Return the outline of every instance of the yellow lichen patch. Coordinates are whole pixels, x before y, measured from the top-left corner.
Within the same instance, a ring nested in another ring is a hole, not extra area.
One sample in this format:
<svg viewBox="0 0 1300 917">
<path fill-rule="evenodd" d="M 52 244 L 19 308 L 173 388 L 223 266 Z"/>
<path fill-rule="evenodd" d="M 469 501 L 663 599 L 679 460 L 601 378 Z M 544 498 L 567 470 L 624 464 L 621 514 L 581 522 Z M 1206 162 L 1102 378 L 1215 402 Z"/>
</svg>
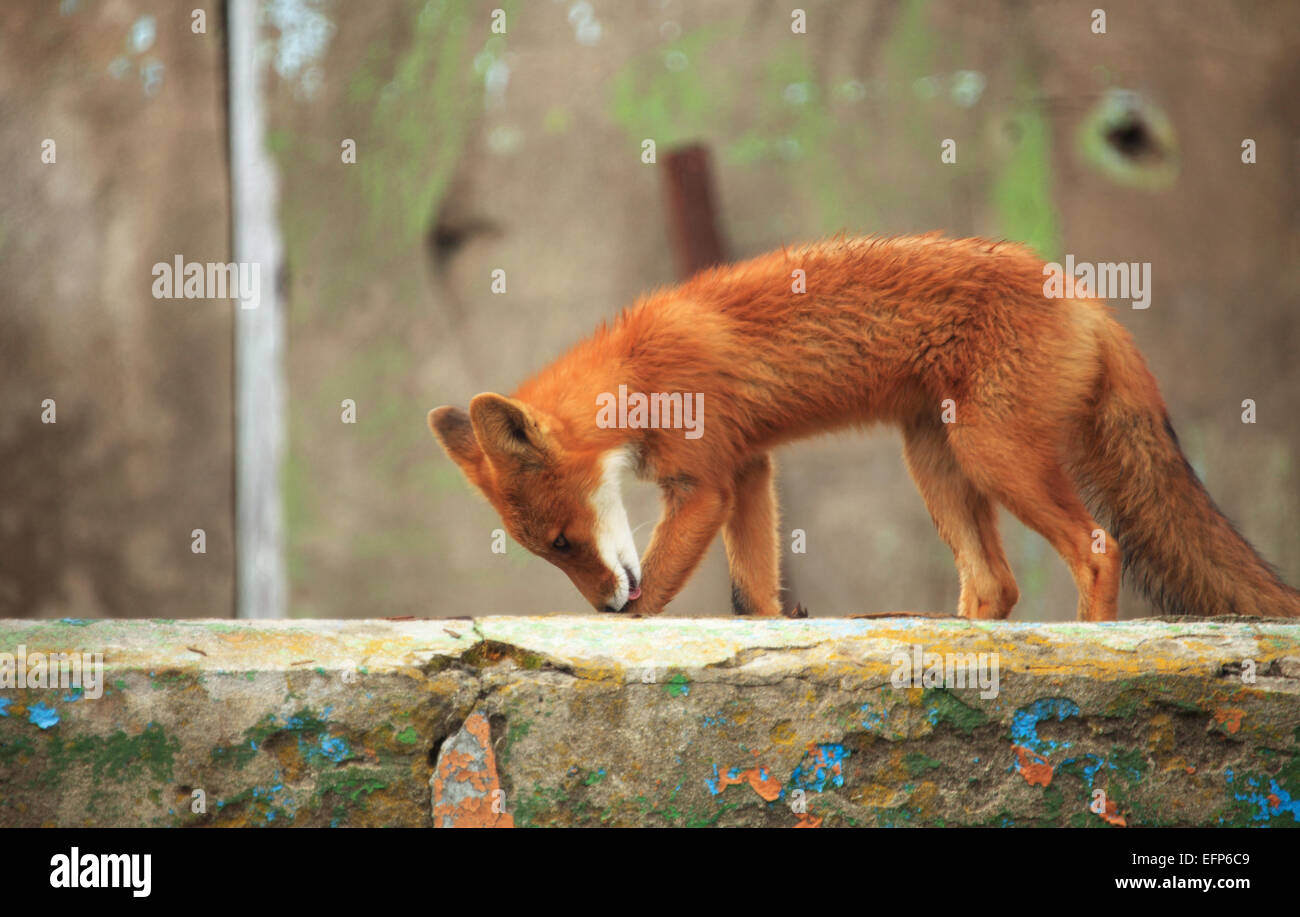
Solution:
<svg viewBox="0 0 1300 917">
<path fill-rule="evenodd" d="M 895 748 L 890 750 L 886 761 L 877 770 L 875 775 L 878 780 L 899 783 L 905 782 L 911 776 L 906 764 L 905 752 L 901 749 Z"/>
<path fill-rule="evenodd" d="M 1167 713 L 1157 713 L 1150 716 L 1148 721 L 1150 729 L 1147 738 L 1147 748 L 1152 755 L 1167 754 L 1171 753 L 1175 748 L 1173 723 L 1172 719 Z"/>
<path fill-rule="evenodd" d="M 918 785 L 909 798 L 909 803 L 918 809 L 921 816 L 928 816 L 934 814 L 939 808 L 939 791 L 937 785 L 929 780 Z"/>
<path fill-rule="evenodd" d="M 772 743 L 778 745 L 792 745 L 796 741 L 797 733 L 789 720 L 782 720 L 772 726 L 769 732 L 769 738 Z"/>
<path fill-rule="evenodd" d="M 864 784 L 850 791 L 848 795 L 851 801 L 862 806 L 872 808 L 890 808 L 906 802 L 906 794 L 899 788 L 883 782 L 872 782 Z"/>
</svg>

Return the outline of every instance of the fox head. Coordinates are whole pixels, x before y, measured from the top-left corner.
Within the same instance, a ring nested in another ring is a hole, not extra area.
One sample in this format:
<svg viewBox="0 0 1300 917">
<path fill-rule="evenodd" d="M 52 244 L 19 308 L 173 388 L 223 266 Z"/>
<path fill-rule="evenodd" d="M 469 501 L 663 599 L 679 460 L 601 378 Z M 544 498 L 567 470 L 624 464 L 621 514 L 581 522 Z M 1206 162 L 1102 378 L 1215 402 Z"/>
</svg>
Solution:
<svg viewBox="0 0 1300 917">
<path fill-rule="evenodd" d="M 508 533 L 522 546 L 562 569 L 596 610 L 618 611 L 640 595 L 640 564 L 621 497 L 619 477 L 627 462 L 623 452 L 584 449 L 567 440 L 558 422 L 524 402 L 492 393 L 482 393 L 471 400 L 468 413 L 446 405 L 429 412 L 428 423 L 437 441 L 499 513 Z"/>
</svg>

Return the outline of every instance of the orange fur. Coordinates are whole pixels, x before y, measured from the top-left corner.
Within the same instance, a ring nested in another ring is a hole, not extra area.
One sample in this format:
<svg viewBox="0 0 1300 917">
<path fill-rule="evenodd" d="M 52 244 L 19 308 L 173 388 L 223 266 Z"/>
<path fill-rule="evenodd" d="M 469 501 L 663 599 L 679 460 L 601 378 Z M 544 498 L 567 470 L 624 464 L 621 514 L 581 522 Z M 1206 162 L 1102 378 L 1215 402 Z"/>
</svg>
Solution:
<svg viewBox="0 0 1300 917">
<path fill-rule="evenodd" d="M 1121 552 L 1157 605 L 1171 612 L 1300 615 L 1300 595 L 1282 584 L 1215 508 L 1181 455 L 1156 384 L 1126 332 L 1097 299 L 1046 299 L 1042 262 L 1021 245 L 930 236 L 832 240 L 705 271 L 679 287 L 651 293 L 519 388 L 511 399 L 488 393 L 475 398 L 468 414 L 443 406 L 430 414 L 431 429 L 523 545 L 560 566 L 598 609 L 608 602 L 619 578 L 591 547 L 598 524 L 588 499 L 599 483 L 601 456 L 629 448 L 639 474 L 659 482 L 665 510 L 641 565 L 641 595 L 622 610 L 656 614 L 678 593 L 720 530 L 725 540 L 737 612 L 779 615 L 779 551 L 771 450 L 788 441 L 836 429 L 886 421 L 903 429 L 906 462 L 941 535 L 953 551 L 962 586 L 958 612 L 968 617 L 1005 618 L 1019 596 L 997 532 L 995 506 L 1000 503 L 1048 540 L 1069 566 L 1079 590 L 1079 619 L 1115 620 Z M 633 392 L 703 393 L 703 437 L 688 440 L 680 429 L 602 429 L 596 425 L 597 398 L 623 385 Z M 1093 550 L 1102 527 L 1084 504 L 1087 496 L 1110 527 L 1104 553 Z M 794 270 L 805 271 L 806 293 L 792 292 Z M 948 398 L 956 411 L 955 423 L 942 420 Z M 570 546 L 561 554 L 552 545 L 561 534 Z"/>
</svg>

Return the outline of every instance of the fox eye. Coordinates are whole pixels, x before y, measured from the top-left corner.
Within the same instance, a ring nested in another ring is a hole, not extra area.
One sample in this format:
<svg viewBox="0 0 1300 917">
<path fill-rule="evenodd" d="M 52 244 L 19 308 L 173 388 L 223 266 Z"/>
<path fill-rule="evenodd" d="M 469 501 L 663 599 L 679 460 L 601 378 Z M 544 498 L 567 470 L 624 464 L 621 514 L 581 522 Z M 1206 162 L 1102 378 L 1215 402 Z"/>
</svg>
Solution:
<svg viewBox="0 0 1300 917">
<path fill-rule="evenodd" d="M 563 552 L 567 552 L 570 546 L 568 541 L 562 533 L 561 535 L 557 536 L 552 545 L 556 550 Z"/>
</svg>

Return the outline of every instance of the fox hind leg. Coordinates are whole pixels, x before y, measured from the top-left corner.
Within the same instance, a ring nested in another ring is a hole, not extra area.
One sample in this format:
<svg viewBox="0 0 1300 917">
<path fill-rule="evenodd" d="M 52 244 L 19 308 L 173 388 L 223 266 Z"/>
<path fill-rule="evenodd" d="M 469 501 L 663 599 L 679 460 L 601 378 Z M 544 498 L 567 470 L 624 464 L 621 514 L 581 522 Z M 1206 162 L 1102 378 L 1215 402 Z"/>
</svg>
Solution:
<svg viewBox="0 0 1300 917">
<path fill-rule="evenodd" d="M 736 615 L 776 616 L 781 614 L 778 514 L 774 475 L 774 463 L 767 453 L 755 457 L 740 468 L 735 477 L 732 507 L 722 532 L 732 584 L 732 608 Z"/>
<path fill-rule="evenodd" d="M 1051 442 L 1050 434 L 1039 430 L 1040 436 L 1021 430 L 1023 435 L 1009 441 L 1005 431 L 997 432 L 987 428 L 954 429 L 951 441 L 959 462 L 978 484 L 1028 526 L 1042 535 L 1068 564 L 1079 592 L 1077 618 L 1086 621 L 1116 621 L 1122 559 L 1116 543 L 1100 526 L 1085 507 L 1072 480 L 1054 456 L 1044 454 L 1029 444 Z M 1009 446 L 1010 441 L 1028 444 L 1017 449 Z M 1106 550 L 1093 550 L 1097 543 L 1105 546 Z"/>
<path fill-rule="evenodd" d="M 1020 594 L 1003 548 L 997 525 L 996 509 L 993 503 L 967 476 L 948 444 L 944 427 L 937 423 L 913 425 L 904 431 L 904 453 L 909 471 L 924 500 L 940 536 L 953 551 L 961 586 L 958 611 L 963 618 L 1002 619 L 1009 615 Z"/>
</svg>

